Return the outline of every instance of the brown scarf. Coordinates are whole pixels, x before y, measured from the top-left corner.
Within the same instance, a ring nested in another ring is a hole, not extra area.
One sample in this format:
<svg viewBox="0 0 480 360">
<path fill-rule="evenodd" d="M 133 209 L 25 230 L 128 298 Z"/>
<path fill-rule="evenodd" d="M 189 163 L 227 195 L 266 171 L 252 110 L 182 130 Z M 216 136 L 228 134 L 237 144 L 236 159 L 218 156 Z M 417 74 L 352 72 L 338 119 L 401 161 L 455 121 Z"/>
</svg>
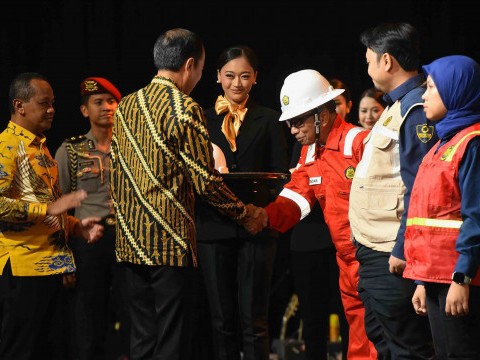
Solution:
<svg viewBox="0 0 480 360">
<path fill-rule="evenodd" d="M 239 131 L 248 109 L 245 106 L 248 99 L 248 94 L 246 98 L 240 105 L 230 103 L 224 96 L 218 96 L 215 106 L 215 110 L 217 115 L 227 112 L 224 118 L 221 129 L 230 145 L 232 152 L 236 152 L 236 138 L 238 135 Z"/>
</svg>

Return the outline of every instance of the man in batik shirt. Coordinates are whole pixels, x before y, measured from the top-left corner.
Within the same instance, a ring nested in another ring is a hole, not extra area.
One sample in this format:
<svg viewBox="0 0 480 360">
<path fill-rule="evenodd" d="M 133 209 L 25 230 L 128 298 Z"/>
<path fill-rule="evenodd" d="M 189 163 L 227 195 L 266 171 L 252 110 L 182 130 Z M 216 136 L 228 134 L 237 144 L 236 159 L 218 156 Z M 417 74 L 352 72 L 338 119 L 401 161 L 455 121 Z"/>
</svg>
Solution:
<svg viewBox="0 0 480 360">
<path fill-rule="evenodd" d="M 67 243 L 68 235 L 75 235 L 93 241 L 99 238 L 103 229 L 97 224 L 98 218 L 87 218 L 80 221 L 66 214 L 67 209 L 77 207 L 86 196 L 84 191 L 74 192 L 62 197 L 58 182 L 57 166 L 46 147 L 43 132 L 50 129 L 55 111 L 53 107 L 54 99 L 53 91 L 47 80 L 40 74 L 27 73 L 18 75 L 11 83 L 9 95 L 11 118 L 6 128 L 0 135 L 0 284 L 2 323 L 0 337 L 0 358 L 4 360 L 11 359 L 54 358 L 62 346 L 60 339 L 52 334 L 60 329 L 55 326 L 61 302 L 63 274 L 75 272 L 73 257 Z"/>
</svg>

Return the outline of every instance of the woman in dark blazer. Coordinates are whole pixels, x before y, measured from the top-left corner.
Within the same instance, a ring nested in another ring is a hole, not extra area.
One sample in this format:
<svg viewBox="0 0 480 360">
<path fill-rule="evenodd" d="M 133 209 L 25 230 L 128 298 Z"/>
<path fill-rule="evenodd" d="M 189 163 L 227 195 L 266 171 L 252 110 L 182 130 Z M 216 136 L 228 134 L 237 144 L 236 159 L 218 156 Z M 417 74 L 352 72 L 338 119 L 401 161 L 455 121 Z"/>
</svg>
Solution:
<svg viewBox="0 0 480 360">
<path fill-rule="evenodd" d="M 199 262 L 205 283 L 205 287 L 210 308 L 215 355 L 216 359 L 239 360 L 242 351 L 244 360 L 267 360 L 269 356 L 268 325 L 267 319 L 270 283 L 276 246 L 276 238 L 266 230 L 252 237 L 232 221 L 215 212 L 205 204 L 199 204 L 197 211 L 197 233 Z M 287 146 L 284 130 L 278 120 L 279 112 L 254 103 L 249 97 L 250 90 L 256 82 L 257 72 L 257 59 L 253 51 L 245 46 L 227 48 L 219 58 L 217 70 L 218 82 L 222 87 L 224 95 L 219 96 L 214 107 L 206 110 L 207 126 L 211 141 L 221 149 L 225 157 L 229 172 L 279 172 L 286 173 L 288 168 Z"/>
</svg>

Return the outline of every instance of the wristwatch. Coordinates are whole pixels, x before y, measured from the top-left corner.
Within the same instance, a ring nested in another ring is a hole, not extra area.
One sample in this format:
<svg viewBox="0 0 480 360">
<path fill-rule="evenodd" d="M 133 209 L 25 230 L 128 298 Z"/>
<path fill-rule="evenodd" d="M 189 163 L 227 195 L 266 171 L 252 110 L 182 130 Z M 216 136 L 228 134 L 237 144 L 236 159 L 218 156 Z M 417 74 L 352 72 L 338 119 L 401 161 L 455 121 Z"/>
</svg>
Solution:
<svg viewBox="0 0 480 360">
<path fill-rule="evenodd" d="M 469 284 L 471 282 L 471 278 L 465 274 L 463 273 L 458 272 L 454 272 L 452 275 L 452 281 L 456 283 L 461 285 L 465 284 Z"/>
</svg>

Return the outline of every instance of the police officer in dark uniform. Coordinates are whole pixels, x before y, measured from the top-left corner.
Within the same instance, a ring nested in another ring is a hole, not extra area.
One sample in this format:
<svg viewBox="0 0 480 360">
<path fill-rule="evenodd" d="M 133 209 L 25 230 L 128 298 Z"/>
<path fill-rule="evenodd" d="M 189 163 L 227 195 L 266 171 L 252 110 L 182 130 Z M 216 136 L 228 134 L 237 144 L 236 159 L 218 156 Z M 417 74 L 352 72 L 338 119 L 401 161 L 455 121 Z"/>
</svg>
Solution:
<svg viewBox="0 0 480 360">
<path fill-rule="evenodd" d="M 110 309 L 119 310 L 123 303 L 119 289 L 122 280 L 121 269 L 115 260 L 115 218 L 110 197 L 109 182 L 110 147 L 112 135 L 113 116 L 121 97 L 120 93 L 114 85 L 104 78 L 91 77 L 81 81 L 81 103 L 80 110 L 83 116 L 89 119 L 92 129 L 86 134 L 66 139 L 57 151 L 55 158 L 58 164 L 60 186 L 63 194 L 82 189 L 88 192 L 88 196 L 75 211 L 75 216 L 80 219 L 89 216 L 100 216 L 105 227 L 103 239 L 93 244 L 73 240 L 70 245 L 72 249 L 77 268 L 75 285 L 71 292 L 73 329 L 72 354 L 79 359 L 104 359 L 106 355 L 106 335 L 116 326 L 128 340 L 127 320 L 118 321 L 119 317 L 113 318 L 109 315 Z M 127 311 L 117 311 L 122 318 Z M 124 347 L 128 350 L 128 342 L 122 341 Z"/>
</svg>

